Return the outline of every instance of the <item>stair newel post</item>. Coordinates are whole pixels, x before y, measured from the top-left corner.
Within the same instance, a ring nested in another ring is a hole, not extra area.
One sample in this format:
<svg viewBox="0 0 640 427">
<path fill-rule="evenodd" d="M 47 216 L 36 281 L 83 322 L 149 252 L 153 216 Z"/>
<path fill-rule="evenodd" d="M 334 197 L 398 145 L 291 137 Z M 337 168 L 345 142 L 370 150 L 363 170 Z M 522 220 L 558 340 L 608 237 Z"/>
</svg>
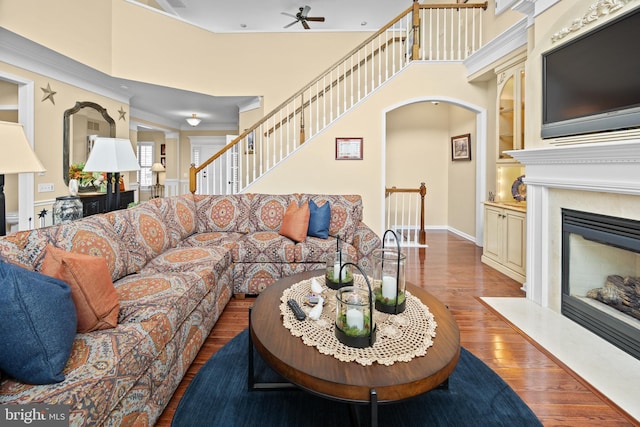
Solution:
<svg viewBox="0 0 640 427">
<path fill-rule="evenodd" d="M 419 12 L 420 12 L 419 4 L 418 0 L 414 0 L 413 4 L 412 17 L 412 28 L 411 30 L 413 35 L 412 42 L 411 58 L 409 59 L 415 60 L 419 59 L 419 38 L 420 16 Z"/>
<path fill-rule="evenodd" d="M 420 219 L 419 242 L 420 245 L 425 245 L 426 243 L 425 217 L 425 198 L 427 190 L 426 191 L 426 186 L 423 181 L 420 186 L 421 208 Z"/>
</svg>

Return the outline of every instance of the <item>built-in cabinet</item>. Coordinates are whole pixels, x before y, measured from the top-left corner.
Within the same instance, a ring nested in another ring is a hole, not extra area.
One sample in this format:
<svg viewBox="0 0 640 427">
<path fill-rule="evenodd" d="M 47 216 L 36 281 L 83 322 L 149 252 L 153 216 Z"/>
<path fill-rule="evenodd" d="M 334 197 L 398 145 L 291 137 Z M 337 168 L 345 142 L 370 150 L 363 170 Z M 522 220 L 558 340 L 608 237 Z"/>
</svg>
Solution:
<svg viewBox="0 0 640 427">
<path fill-rule="evenodd" d="M 524 104 L 525 94 L 525 78 L 524 63 L 520 62 L 505 69 L 496 70 L 498 79 L 497 116 L 498 148 L 497 146 L 498 162 L 506 162 L 514 161 L 512 157 L 505 152 L 511 150 L 516 150 L 524 148 L 524 136 L 525 108 Z"/>
<path fill-rule="evenodd" d="M 486 202 L 484 209 L 484 241 L 482 262 L 492 267 L 520 283 L 524 283 L 526 276 L 526 209 L 520 206 L 511 206 L 499 203 Z"/>
<path fill-rule="evenodd" d="M 525 73 L 524 68 L 526 56 L 522 54 L 495 69 L 497 81 L 496 102 L 496 190 L 484 206 L 484 236 L 482 262 L 492 267 L 524 285 L 526 278 L 526 186 L 524 182 L 525 168 L 506 152 L 525 148 Z"/>
</svg>

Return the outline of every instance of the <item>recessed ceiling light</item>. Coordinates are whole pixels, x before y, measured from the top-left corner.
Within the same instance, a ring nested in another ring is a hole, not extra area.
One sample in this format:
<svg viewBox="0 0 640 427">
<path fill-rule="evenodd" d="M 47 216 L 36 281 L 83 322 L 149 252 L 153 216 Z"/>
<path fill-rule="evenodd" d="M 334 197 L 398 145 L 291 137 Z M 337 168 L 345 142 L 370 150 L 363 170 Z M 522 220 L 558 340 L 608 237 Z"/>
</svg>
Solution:
<svg viewBox="0 0 640 427">
<path fill-rule="evenodd" d="M 362 21 L 360 25 L 362 26 L 366 26 L 368 24 L 367 21 Z"/>
<path fill-rule="evenodd" d="M 241 28 L 246 28 L 247 26 L 247 24 L 243 24 L 245 23 L 241 24 L 240 25 Z"/>
</svg>

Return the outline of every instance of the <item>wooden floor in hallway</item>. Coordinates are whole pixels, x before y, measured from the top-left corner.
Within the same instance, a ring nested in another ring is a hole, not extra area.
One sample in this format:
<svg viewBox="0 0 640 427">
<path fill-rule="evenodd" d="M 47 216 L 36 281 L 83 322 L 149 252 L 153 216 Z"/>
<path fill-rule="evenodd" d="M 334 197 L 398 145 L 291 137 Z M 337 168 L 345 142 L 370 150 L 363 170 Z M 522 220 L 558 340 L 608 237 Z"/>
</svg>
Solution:
<svg viewBox="0 0 640 427">
<path fill-rule="evenodd" d="M 427 231 L 427 248 L 406 248 L 402 251 L 407 255 L 406 279 L 430 292 L 448 306 L 456 319 L 460 329 L 462 346 L 482 360 L 505 380 L 531 408 L 545 426 L 631 426 L 636 424 L 634 420 L 566 369 L 557 361 L 509 325 L 480 301 L 478 297 L 524 297 L 521 285 L 480 262 L 482 249 L 473 243 L 452 233 L 444 231 Z M 256 298 L 234 299 L 227 306 L 156 425 L 161 427 L 170 426 L 173 415 L 181 397 L 189 383 L 203 364 L 219 349 L 248 326 L 248 310 Z"/>
</svg>

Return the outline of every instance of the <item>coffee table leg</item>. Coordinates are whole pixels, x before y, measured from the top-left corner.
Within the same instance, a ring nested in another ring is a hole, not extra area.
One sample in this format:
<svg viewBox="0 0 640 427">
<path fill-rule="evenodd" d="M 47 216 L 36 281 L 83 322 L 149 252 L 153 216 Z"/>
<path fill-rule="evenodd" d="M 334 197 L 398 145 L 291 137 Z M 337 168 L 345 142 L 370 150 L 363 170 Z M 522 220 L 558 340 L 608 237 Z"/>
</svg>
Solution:
<svg viewBox="0 0 640 427">
<path fill-rule="evenodd" d="M 254 347 L 250 332 L 248 335 L 248 391 L 260 391 L 277 390 L 290 389 L 301 390 L 293 384 L 288 382 L 255 382 L 254 361 Z M 249 330 L 251 330 L 251 308 L 249 308 Z"/>
</svg>

